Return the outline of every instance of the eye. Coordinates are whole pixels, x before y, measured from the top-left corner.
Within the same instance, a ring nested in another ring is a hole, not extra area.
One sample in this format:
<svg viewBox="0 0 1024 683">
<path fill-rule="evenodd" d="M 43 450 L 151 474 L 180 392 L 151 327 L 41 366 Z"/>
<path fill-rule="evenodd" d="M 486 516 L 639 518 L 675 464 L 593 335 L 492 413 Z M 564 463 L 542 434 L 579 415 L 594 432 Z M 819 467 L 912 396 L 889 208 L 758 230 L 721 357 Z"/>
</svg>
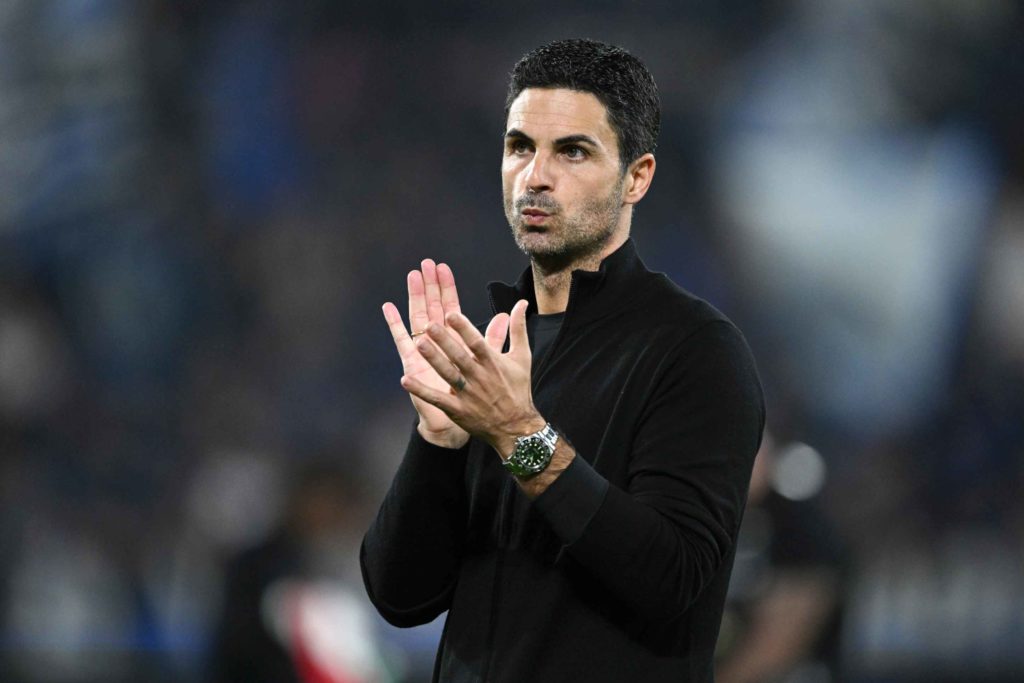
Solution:
<svg viewBox="0 0 1024 683">
<path fill-rule="evenodd" d="M 531 150 L 529 143 L 521 139 L 513 139 L 508 142 L 507 148 L 510 154 L 515 155 L 520 155 L 529 153 Z"/>
<path fill-rule="evenodd" d="M 562 152 L 567 158 L 574 161 L 583 159 L 587 157 L 587 152 L 581 147 L 577 145 L 568 145 L 562 148 Z"/>
</svg>

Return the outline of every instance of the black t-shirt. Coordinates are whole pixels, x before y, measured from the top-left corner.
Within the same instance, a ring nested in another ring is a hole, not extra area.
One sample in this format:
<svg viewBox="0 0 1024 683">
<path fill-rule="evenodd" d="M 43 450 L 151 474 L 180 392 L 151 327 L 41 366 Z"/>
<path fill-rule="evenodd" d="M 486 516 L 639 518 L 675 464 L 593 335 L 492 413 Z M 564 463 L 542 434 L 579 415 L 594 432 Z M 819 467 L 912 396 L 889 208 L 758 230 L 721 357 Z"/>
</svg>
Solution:
<svg viewBox="0 0 1024 683">
<path fill-rule="evenodd" d="M 532 355 L 532 364 L 535 369 L 548 352 L 560 329 L 565 316 L 564 312 L 550 314 L 536 314 L 527 317 L 527 329 Z"/>
</svg>

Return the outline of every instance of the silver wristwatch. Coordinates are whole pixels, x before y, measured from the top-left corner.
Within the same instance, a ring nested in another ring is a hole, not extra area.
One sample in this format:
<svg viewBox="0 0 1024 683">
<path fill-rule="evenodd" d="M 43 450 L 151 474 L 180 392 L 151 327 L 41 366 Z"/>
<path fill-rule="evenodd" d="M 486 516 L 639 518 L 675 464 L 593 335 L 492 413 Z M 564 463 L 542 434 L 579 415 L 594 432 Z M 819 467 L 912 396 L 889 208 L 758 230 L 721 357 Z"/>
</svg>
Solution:
<svg viewBox="0 0 1024 683">
<path fill-rule="evenodd" d="M 540 430 L 532 434 L 515 438 L 515 447 L 512 454 L 503 462 L 503 466 L 515 476 L 521 478 L 530 477 L 544 470 L 549 464 L 554 453 L 559 436 L 549 422 Z"/>
</svg>

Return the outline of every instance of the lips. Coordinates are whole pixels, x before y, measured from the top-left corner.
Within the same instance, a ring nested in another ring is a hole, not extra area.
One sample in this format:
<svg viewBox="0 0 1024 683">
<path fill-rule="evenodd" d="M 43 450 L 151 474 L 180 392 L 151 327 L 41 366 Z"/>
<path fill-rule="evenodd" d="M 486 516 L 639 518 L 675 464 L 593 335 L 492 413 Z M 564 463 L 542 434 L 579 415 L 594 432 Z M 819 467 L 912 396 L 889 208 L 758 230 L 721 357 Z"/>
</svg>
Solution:
<svg viewBox="0 0 1024 683">
<path fill-rule="evenodd" d="M 532 208 L 527 208 L 522 211 L 522 215 L 524 223 L 529 226 L 540 226 L 547 222 L 550 217 L 550 214 L 540 209 Z"/>
</svg>

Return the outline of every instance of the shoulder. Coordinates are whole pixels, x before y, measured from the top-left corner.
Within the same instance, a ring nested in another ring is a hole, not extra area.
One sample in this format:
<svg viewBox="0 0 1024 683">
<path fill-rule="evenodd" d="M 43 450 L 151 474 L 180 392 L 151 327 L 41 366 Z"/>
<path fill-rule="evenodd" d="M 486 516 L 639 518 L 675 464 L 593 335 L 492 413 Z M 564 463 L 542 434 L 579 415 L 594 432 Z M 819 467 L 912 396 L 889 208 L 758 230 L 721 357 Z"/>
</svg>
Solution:
<svg viewBox="0 0 1024 683">
<path fill-rule="evenodd" d="M 732 335 L 742 339 L 742 335 L 734 323 L 722 312 L 709 302 L 679 286 L 663 273 L 648 271 L 634 280 L 631 310 L 639 325 L 651 332 L 669 336 L 678 342 L 682 342 L 693 335 L 710 335 L 721 334 Z"/>
<path fill-rule="evenodd" d="M 632 315 L 641 334 L 658 348 L 663 357 L 662 368 L 669 382 L 684 376 L 690 378 L 704 378 L 713 385 L 721 387 L 724 379 L 734 387 L 738 387 L 755 403 L 763 403 L 759 376 L 753 354 L 742 332 L 726 315 L 710 303 L 680 287 L 662 273 L 648 272 L 638 281 L 637 294 Z"/>
</svg>

